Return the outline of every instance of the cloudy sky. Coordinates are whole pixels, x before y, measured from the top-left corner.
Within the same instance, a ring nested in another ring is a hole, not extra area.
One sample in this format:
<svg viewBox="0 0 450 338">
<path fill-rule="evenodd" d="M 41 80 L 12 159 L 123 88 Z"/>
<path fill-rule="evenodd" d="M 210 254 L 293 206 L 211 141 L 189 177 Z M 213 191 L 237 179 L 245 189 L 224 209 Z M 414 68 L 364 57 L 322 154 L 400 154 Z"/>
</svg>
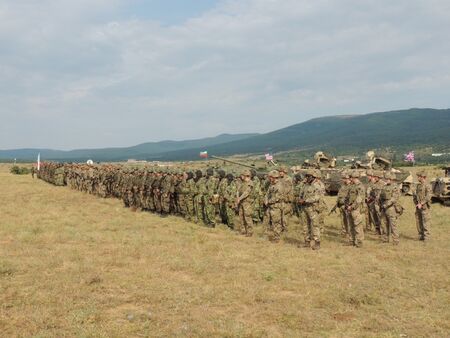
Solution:
<svg viewBox="0 0 450 338">
<path fill-rule="evenodd" d="M 126 146 L 149 141 L 196 138 L 226 133 L 265 132 L 324 115 L 373 112 L 414 107 L 450 108 L 450 1 L 446 0 L 112 0 L 0 0 L 0 149 L 27 147 L 46 147 L 64 149 L 87 147 Z"/>
</svg>

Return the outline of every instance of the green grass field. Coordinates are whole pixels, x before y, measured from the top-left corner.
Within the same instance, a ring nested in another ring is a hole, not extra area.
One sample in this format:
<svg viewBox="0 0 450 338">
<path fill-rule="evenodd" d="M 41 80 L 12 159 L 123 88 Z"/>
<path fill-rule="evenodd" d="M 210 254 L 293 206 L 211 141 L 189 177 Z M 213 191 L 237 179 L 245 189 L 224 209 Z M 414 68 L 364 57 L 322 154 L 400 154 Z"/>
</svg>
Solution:
<svg viewBox="0 0 450 338">
<path fill-rule="evenodd" d="M 223 227 L 212 229 L 189 223 L 175 217 L 161 218 L 148 213 L 128 211 L 119 200 L 104 200 L 64 187 L 55 187 L 27 176 L 14 176 L 8 173 L 8 166 L 0 164 L 0 188 L 2 193 L 0 212 L 0 337 L 196 337 L 445 337 L 450 335 L 450 209 L 434 203 L 432 210 L 433 215 L 432 240 L 426 243 L 418 242 L 411 197 L 401 198 L 406 210 L 400 221 L 401 241 L 400 246 L 381 244 L 374 235 L 368 234 L 363 250 L 345 246 L 338 234 L 340 225 L 336 215 L 326 218 L 326 231 L 320 252 L 296 248 L 303 235 L 294 219 L 284 242 L 272 245 L 263 236 L 263 228 L 259 225 L 254 238 L 240 237 Z M 334 197 L 326 200 L 331 208 Z"/>
</svg>

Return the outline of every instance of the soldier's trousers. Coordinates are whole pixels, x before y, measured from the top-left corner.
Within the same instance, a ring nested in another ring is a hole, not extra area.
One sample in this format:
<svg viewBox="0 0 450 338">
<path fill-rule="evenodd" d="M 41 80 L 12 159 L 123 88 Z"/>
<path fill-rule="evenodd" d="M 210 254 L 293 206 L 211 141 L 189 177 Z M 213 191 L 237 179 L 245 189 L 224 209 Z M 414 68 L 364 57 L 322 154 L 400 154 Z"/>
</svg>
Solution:
<svg viewBox="0 0 450 338">
<path fill-rule="evenodd" d="M 305 227 L 307 223 L 307 217 L 306 212 L 304 207 L 300 205 L 299 204 L 296 208 L 297 211 L 296 211 L 298 219 L 298 223 L 299 223 L 301 229 L 305 229 Z"/>
<path fill-rule="evenodd" d="M 196 223 L 200 221 L 203 221 L 203 206 L 202 197 L 201 195 L 197 195 L 194 197 L 194 201 L 195 215 L 194 220 Z"/>
<path fill-rule="evenodd" d="M 219 203 L 219 214 L 221 221 L 223 224 L 227 224 L 227 208 L 226 201 L 222 200 Z"/>
<path fill-rule="evenodd" d="M 233 206 L 226 204 L 225 209 L 226 207 L 225 213 L 226 211 L 226 224 L 231 228 L 235 229 L 235 224 L 236 212 Z"/>
<path fill-rule="evenodd" d="M 281 206 L 283 213 L 282 221 L 281 225 L 282 229 L 282 232 L 287 232 L 288 230 L 289 222 L 291 217 L 293 213 L 293 207 L 292 203 L 288 202 L 285 202 L 281 204 Z"/>
<path fill-rule="evenodd" d="M 187 212 L 187 199 L 186 195 L 180 194 L 178 194 L 178 200 L 177 204 L 178 208 L 178 211 L 182 216 L 186 218 Z"/>
<path fill-rule="evenodd" d="M 260 198 L 256 198 L 258 199 L 255 199 L 253 207 L 253 219 L 254 223 L 259 223 L 262 219 L 262 214 L 261 216 L 262 210 Z"/>
<path fill-rule="evenodd" d="M 167 214 L 169 214 L 171 210 L 171 197 L 169 193 L 165 193 L 161 195 L 161 209 L 162 213 Z"/>
<path fill-rule="evenodd" d="M 215 206 L 210 200 L 208 196 L 205 196 L 204 199 L 204 220 L 205 224 L 214 226 L 216 221 L 215 220 Z"/>
<path fill-rule="evenodd" d="M 253 233 L 253 207 L 252 203 L 247 203 L 249 202 L 242 201 L 239 206 L 238 211 L 239 209 L 239 223 L 238 228 L 237 230 L 242 234 L 246 234 L 244 235 L 251 236 Z"/>
<path fill-rule="evenodd" d="M 320 225 L 321 220 L 317 205 L 309 205 L 305 207 L 306 221 L 304 232 L 304 237 L 306 244 L 312 240 L 317 241 L 315 242 L 320 242 Z"/>
<path fill-rule="evenodd" d="M 345 236 L 348 236 L 350 232 L 349 229 L 349 224 L 348 215 L 343 206 L 342 208 L 339 208 L 340 213 L 341 227 L 341 234 Z"/>
<path fill-rule="evenodd" d="M 348 213 L 349 225 L 349 231 L 350 229 L 349 237 L 349 241 L 353 244 L 357 246 L 363 243 L 364 237 L 363 223 L 364 219 L 364 209 L 356 209 Z"/>
<path fill-rule="evenodd" d="M 194 220 L 195 218 L 194 198 L 193 196 L 189 196 L 189 194 L 186 198 L 186 216 L 185 214 L 186 219 L 190 220 Z"/>
<path fill-rule="evenodd" d="M 380 236 L 382 232 L 381 219 L 381 214 L 378 206 L 376 203 L 375 203 L 368 204 L 369 221 L 374 227 L 376 231 Z"/>
<path fill-rule="evenodd" d="M 283 229 L 283 221 L 284 211 L 281 205 L 271 205 L 268 210 L 269 217 L 268 228 L 268 232 L 269 240 L 273 242 L 278 242 L 280 239 Z"/>
<path fill-rule="evenodd" d="M 157 213 L 161 213 L 162 211 L 161 196 L 158 194 L 157 194 L 154 196 L 154 200 L 155 210 Z"/>
<path fill-rule="evenodd" d="M 384 232 L 384 238 L 383 236 L 384 241 L 389 242 L 391 236 L 394 244 L 398 244 L 399 240 L 399 232 L 397 223 L 398 219 L 398 214 L 396 211 L 394 206 L 391 207 L 384 211 L 385 223 L 384 221 L 385 228 L 383 232 Z"/>
<path fill-rule="evenodd" d="M 150 193 L 146 193 L 148 194 L 146 198 L 146 204 L 148 209 L 152 211 L 155 211 L 154 198 L 154 196 Z"/>
<path fill-rule="evenodd" d="M 419 237 L 421 240 L 425 240 L 429 238 L 430 234 L 431 218 L 430 211 L 429 207 L 425 209 L 416 209 L 415 214 L 417 230 L 418 230 Z"/>
</svg>

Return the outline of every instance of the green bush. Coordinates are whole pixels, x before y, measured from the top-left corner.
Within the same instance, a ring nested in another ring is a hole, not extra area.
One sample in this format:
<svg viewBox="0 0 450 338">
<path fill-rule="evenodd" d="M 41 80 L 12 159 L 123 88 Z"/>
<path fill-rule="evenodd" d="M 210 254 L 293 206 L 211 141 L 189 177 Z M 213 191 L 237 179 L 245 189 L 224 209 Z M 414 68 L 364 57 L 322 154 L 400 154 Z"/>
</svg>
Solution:
<svg viewBox="0 0 450 338">
<path fill-rule="evenodd" d="M 25 167 L 20 167 L 16 165 L 14 165 L 10 170 L 11 173 L 17 175 L 25 175 L 30 174 L 31 170 L 29 168 Z"/>
</svg>

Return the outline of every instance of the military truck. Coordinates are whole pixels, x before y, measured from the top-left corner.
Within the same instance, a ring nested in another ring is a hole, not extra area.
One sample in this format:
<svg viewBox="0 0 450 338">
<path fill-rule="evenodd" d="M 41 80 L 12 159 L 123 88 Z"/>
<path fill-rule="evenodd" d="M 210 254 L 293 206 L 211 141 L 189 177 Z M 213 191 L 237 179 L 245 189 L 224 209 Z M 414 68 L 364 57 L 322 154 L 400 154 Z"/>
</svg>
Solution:
<svg viewBox="0 0 450 338">
<path fill-rule="evenodd" d="M 441 177 L 437 178 L 431 182 L 433 193 L 433 200 L 439 201 L 445 205 L 450 207 L 450 165 L 448 165 L 442 169 L 444 169 L 444 177 Z"/>
</svg>

